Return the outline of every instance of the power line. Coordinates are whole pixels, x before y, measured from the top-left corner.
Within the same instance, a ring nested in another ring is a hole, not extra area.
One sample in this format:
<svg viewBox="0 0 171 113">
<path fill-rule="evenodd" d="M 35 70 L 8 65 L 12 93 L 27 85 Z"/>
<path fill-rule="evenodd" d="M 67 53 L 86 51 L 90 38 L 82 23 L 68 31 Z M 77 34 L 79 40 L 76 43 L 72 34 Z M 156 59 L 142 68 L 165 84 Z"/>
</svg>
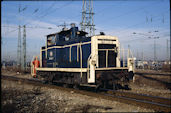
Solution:
<svg viewBox="0 0 171 113">
<path fill-rule="evenodd" d="M 123 41 L 121 42 L 133 42 L 141 40 L 150 40 L 145 37 L 143 37 L 141 38 L 132 39 Z"/>
<path fill-rule="evenodd" d="M 36 28 L 49 29 L 55 29 L 57 28 L 47 27 L 40 27 L 34 26 L 36 27 L 31 27 L 27 26 L 27 28 Z M 62 6 L 55 9 L 56 11 L 56 9 L 60 9 L 70 4 L 72 1 L 68 3 L 67 3 Z M 41 16 L 41 19 L 49 14 L 49 13 L 44 14 L 46 15 Z M 29 22 L 25 24 L 23 25 L 27 25 L 31 23 L 32 22 Z M 17 30 L 18 29 L 16 26 L 15 29 L 16 27 L 17 29 L 13 31 L 13 30 L 9 32 L 13 32 Z M 22 6 L 19 6 L 19 13 L 20 11 L 20 7 Z M 3 27 L 8 27 L 6 26 L 0 26 Z M 53 6 L 54 6 L 54 4 L 50 5 Z M 49 6 L 48 10 L 50 8 Z M 14 28 L 13 26 L 10 27 L 13 27 Z M 53 11 L 54 11 L 54 10 L 53 9 Z M 40 17 L 39 16 L 39 18 L 40 18 Z"/>
<path fill-rule="evenodd" d="M 120 41 L 123 42 L 133 42 L 134 43 L 136 41 L 141 41 L 142 40 L 143 41 L 150 40 L 152 39 L 147 37 L 143 36 L 145 37 L 137 38 L 128 40 Z M 164 38 L 164 37 L 163 36 L 163 38 Z"/>
<path fill-rule="evenodd" d="M 50 12 L 53 12 L 53 13 L 49 13 L 43 16 L 43 17 L 49 14 L 53 14 L 55 12 L 53 11 L 59 11 L 56 9 L 60 9 L 64 8 L 72 3 L 74 1 L 71 1 L 67 3 L 60 7 L 56 8 Z"/>
<path fill-rule="evenodd" d="M 113 5 L 112 5 L 108 7 L 106 7 L 101 10 L 97 12 L 96 11 L 96 15 L 103 14 L 101 12 L 105 11 L 106 9 L 110 9 L 111 6 L 113 7 Z M 124 1 L 120 1 L 122 2 L 118 5 L 117 6 L 117 7 L 122 5 L 126 2 Z M 116 8 L 116 7 L 115 6 L 115 8 Z"/>
<path fill-rule="evenodd" d="M 51 9 L 56 5 L 55 2 L 57 1 L 54 1 L 47 9 L 43 11 L 44 15 L 46 15 L 49 11 Z M 41 16 L 39 16 L 39 18 L 43 17 L 43 15 Z"/>
<path fill-rule="evenodd" d="M 47 27 L 35 26 L 28 26 L 25 28 L 32 28 L 39 29 L 37 28 L 46 29 L 57 29 L 52 27 Z M 8 27 L 12 28 L 17 28 L 17 26 L 0 26 L 3 27 Z M 58 26 L 57 25 L 57 27 L 58 27 Z M 18 29 L 16 29 L 16 30 L 17 30 Z M 8 31 L 8 33 L 9 33 L 9 32 Z"/>
<path fill-rule="evenodd" d="M 133 12 L 134 11 L 130 11 L 126 13 L 124 13 L 120 15 L 115 17 L 116 18 L 108 19 L 110 21 L 123 16 L 128 15 L 128 14 L 136 12 L 145 8 L 147 7 L 141 7 L 143 8 L 138 8 L 137 10 Z M 158 4 L 157 2 L 156 4 Z M 144 23 L 143 21 L 142 23 Z M 111 23 L 110 25 L 112 25 Z M 105 30 L 104 28 L 103 30 Z M 153 5 L 154 5 L 154 4 L 153 3 Z M 149 6 L 150 6 L 150 5 L 149 4 Z M 168 11 L 167 10 L 167 12 L 168 12 Z M 131 13 L 129 13 L 129 12 L 130 12 Z M 141 23 L 140 22 L 140 24 L 141 24 Z"/>
<path fill-rule="evenodd" d="M 56 8 L 50 12 L 54 11 L 53 12 L 57 9 L 61 9 L 68 5 L 72 2 L 74 1 L 69 1 L 71 2 L 67 3 L 60 7 Z M 55 14 L 53 13 L 47 13 L 42 16 L 38 17 L 40 21 L 42 19 L 49 14 Z M 29 22 L 25 24 L 23 25 L 27 25 L 31 23 L 32 22 Z"/>
<path fill-rule="evenodd" d="M 5 33 L 5 35 L 7 35 L 18 30 L 20 28 L 16 27 L 14 28 L 18 28 L 11 31 Z"/>
<path fill-rule="evenodd" d="M 156 4 L 151 4 L 146 6 L 140 7 L 142 8 L 138 8 L 135 10 L 129 11 L 122 14 L 118 16 L 113 17 L 115 18 L 111 17 L 113 18 L 108 18 L 109 21 L 108 22 L 112 20 L 114 20 L 120 17 L 125 16 L 129 14 L 134 13 L 143 9 L 148 8 L 146 7 L 151 7 L 151 5 L 153 5 L 153 6 L 159 3 L 157 2 Z M 106 18 L 105 17 L 105 19 L 106 19 Z"/>
<path fill-rule="evenodd" d="M 40 8 L 36 8 L 32 14 L 32 15 L 29 16 L 32 16 L 32 19 L 34 14 L 38 14 L 37 13 L 39 9 Z M 32 22 L 29 22 L 24 25 L 27 25 L 31 23 Z M 39 18 L 40 18 L 40 17 L 39 16 Z"/>
<path fill-rule="evenodd" d="M 144 22 L 137 23 L 133 25 L 126 27 L 127 28 L 116 32 L 117 33 L 121 33 L 125 31 L 127 31 L 128 28 L 131 28 L 144 23 L 147 21 L 142 21 Z M 166 10 L 168 11 L 165 11 L 166 14 L 169 10 Z M 159 15 L 155 16 L 153 17 L 159 17 L 157 16 Z M 161 20 L 159 19 L 161 18 L 157 19 L 157 20 Z"/>
</svg>

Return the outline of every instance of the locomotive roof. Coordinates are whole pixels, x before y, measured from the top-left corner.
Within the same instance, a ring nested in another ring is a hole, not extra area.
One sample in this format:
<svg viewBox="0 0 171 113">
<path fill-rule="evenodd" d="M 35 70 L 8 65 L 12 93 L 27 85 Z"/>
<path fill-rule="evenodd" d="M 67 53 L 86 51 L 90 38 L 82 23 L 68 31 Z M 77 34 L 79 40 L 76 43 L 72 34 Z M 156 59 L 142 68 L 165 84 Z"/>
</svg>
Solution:
<svg viewBox="0 0 171 113">
<path fill-rule="evenodd" d="M 71 30 L 71 29 L 67 30 L 63 30 L 59 32 L 46 35 L 48 36 L 46 37 L 57 35 L 55 34 L 64 35 L 70 34 Z M 77 31 L 81 34 L 77 34 L 80 36 L 84 36 L 89 33 L 82 31 Z"/>
<path fill-rule="evenodd" d="M 104 40 L 104 37 L 108 39 L 113 39 L 118 40 L 118 37 L 114 36 L 106 35 L 94 35 L 99 37 L 97 38 L 103 38 Z"/>
</svg>

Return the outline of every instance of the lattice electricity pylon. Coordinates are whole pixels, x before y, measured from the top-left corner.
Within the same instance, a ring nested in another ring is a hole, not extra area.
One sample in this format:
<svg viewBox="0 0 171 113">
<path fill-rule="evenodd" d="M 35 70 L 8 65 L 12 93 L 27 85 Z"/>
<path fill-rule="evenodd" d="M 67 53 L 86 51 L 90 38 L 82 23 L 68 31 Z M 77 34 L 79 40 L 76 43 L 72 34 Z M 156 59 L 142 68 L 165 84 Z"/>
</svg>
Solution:
<svg viewBox="0 0 171 113">
<path fill-rule="evenodd" d="M 18 42 L 17 55 L 17 61 L 18 69 L 20 72 L 21 68 L 21 26 L 19 25 L 18 38 Z"/>
<path fill-rule="evenodd" d="M 93 14 L 94 16 L 93 9 L 93 5 L 92 0 L 86 0 L 88 1 L 84 0 L 83 0 L 82 15 L 82 22 L 80 23 L 81 27 L 81 30 L 87 32 L 88 34 L 88 36 L 90 36 L 94 35 L 95 31 L 94 33 L 95 27 L 94 29 L 95 24 L 94 26 Z"/>
</svg>

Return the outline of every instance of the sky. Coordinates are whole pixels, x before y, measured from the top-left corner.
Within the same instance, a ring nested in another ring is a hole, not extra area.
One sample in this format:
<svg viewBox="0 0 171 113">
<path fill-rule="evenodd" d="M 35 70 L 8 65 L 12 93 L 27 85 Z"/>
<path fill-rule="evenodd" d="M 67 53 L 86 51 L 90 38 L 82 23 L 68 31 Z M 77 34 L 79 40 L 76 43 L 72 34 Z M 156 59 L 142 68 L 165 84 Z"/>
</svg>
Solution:
<svg viewBox="0 0 171 113">
<path fill-rule="evenodd" d="M 127 49 L 129 45 L 134 57 L 138 59 L 142 59 L 144 57 L 145 60 L 153 60 L 154 56 L 154 40 L 156 43 L 156 52 L 158 60 L 165 60 L 167 57 L 167 39 L 170 46 L 170 6 L 169 0 L 107 0 L 109 1 L 101 0 L 93 0 L 93 12 L 95 13 L 93 18 L 95 26 L 95 35 L 97 35 L 102 31 L 107 35 L 116 36 L 119 40 L 122 48 Z M 26 42 L 27 50 L 27 61 L 31 60 L 33 56 L 40 54 L 40 48 L 45 45 L 46 35 L 60 31 L 62 28 L 61 26 L 64 22 L 68 25 L 71 23 L 76 23 L 76 26 L 80 27 L 80 23 L 82 18 L 82 6 L 83 2 L 81 0 L 75 1 L 65 0 L 67 1 L 2 1 L 1 8 L 1 56 L 2 60 L 16 60 L 17 58 L 18 29 L 19 24 L 20 26 L 26 25 L 26 36 L 27 44 Z M 23 27 L 21 30 L 21 35 L 23 38 Z M 159 37 L 158 39 L 154 39 L 154 37 Z M 20 12 L 18 11 L 20 6 Z M 53 29 L 48 29 L 50 27 Z M 70 28 L 70 26 L 66 27 Z"/>
</svg>

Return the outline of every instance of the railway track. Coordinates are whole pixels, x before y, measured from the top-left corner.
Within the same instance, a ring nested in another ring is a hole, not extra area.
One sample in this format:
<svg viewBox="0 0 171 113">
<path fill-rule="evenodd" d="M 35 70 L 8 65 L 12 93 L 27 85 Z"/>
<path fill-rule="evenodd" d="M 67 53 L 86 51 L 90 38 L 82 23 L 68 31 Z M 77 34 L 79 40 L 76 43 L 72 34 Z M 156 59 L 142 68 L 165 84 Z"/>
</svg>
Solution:
<svg viewBox="0 0 171 113">
<path fill-rule="evenodd" d="M 101 89 L 105 91 L 109 94 L 110 94 L 120 97 L 133 98 L 138 100 L 151 101 L 149 102 L 159 103 L 167 105 L 171 105 L 171 99 L 166 98 L 162 97 L 154 96 L 143 94 L 139 94 L 130 92 L 118 91 L 109 90 Z"/>
<path fill-rule="evenodd" d="M 98 93 L 82 90 L 78 90 L 74 89 L 61 87 L 54 85 L 47 84 L 43 84 L 41 80 L 36 79 L 32 79 L 20 78 L 12 76 L 5 76 L 1 75 L 1 79 L 3 79 L 15 81 L 19 81 L 24 83 L 33 84 L 37 86 L 46 87 L 48 87 L 62 90 L 67 91 L 75 91 L 73 92 L 81 94 L 98 98 L 109 99 L 109 100 L 118 101 L 124 103 L 130 104 L 143 107 L 145 108 L 152 109 L 158 112 L 171 112 L 171 99 L 159 97 L 146 95 L 139 94 L 127 92 L 120 91 L 116 91 L 103 89 L 103 91 Z"/>
</svg>

